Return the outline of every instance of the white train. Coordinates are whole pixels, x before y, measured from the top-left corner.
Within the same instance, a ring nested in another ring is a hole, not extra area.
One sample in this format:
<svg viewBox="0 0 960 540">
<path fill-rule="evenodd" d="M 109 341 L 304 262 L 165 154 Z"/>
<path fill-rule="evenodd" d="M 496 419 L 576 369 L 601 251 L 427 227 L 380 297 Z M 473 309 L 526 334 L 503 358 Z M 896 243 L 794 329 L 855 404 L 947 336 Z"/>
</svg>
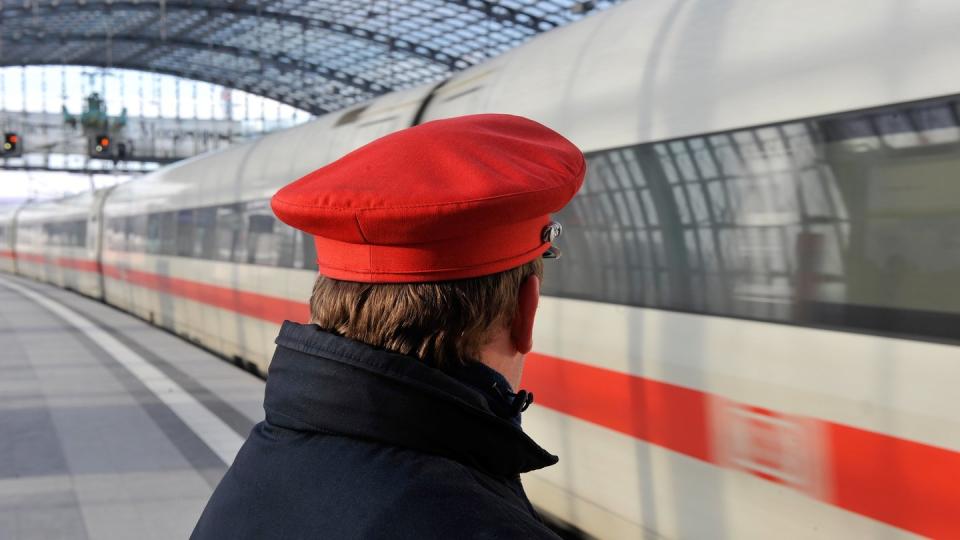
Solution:
<svg viewBox="0 0 960 540">
<path fill-rule="evenodd" d="M 561 456 L 560 465 L 527 475 L 524 483 L 537 506 L 593 536 L 612 538 L 960 537 L 960 208 L 960 3 L 948 1 L 859 0 L 841 3 L 770 1 L 678 2 L 648 0 L 623 3 L 433 86 L 403 91 L 228 150 L 191 159 L 111 190 L 55 202 L 25 205 L 1 218 L 1 267 L 95 296 L 263 372 L 281 319 L 304 320 L 315 269 L 310 238 L 279 224 L 266 201 L 282 185 L 387 132 L 433 119 L 483 111 L 529 116 L 565 134 L 587 153 L 590 168 L 583 190 L 562 214 L 564 258 L 548 265 L 536 343 L 523 382 L 538 397 L 524 424 L 539 442 Z"/>
</svg>

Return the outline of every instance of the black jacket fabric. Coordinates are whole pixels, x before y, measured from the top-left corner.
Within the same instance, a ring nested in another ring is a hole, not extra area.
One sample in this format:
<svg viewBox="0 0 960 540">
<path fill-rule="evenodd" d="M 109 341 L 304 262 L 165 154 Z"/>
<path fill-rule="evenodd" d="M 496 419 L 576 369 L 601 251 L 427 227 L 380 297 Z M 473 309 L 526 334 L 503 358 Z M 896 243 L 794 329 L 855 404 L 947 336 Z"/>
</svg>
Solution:
<svg viewBox="0 0 960 540">
<path fill-rule="evenodd" d="M 509 393 L 507 382 L 496 372 L 476 362 L 447 374 L 406 356 L 390 353 L 322 331 L 316 326 L 285 322 L 276 341 L 278 346 L 270 367 L 265 396 L 266 420 L 256 425 L 209 501 L 191 537 L 196 540 L 216 539 L 319 538 L 341 539 L 524 538 L 559 538 L 542 524 L 523 492 L 518 474 L 557 463 L 557 458 L 540 447 L 519 428 L 518 398 Z"/>
</svg>

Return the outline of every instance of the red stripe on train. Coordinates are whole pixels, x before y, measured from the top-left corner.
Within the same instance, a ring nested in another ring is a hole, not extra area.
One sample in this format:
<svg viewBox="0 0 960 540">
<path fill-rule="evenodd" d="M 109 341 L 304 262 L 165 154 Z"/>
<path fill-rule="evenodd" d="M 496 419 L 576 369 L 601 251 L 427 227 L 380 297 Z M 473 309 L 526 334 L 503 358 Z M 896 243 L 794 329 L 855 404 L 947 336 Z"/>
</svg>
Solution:
<svg viewBox="0 0 960 540">
<path fill-rule="evenodd" d="M 625 434 L 709 462 L 708 420 L 707 397 L 704 393 L 686 388 L 531 352 L 524 367 L 523 385 L 534 392 L 537 403 Z"/>
<path fill-rule="evenodd" d="M 829 434 L 833 497 L 828 502 L 843 508 L 931 538 L 960 538 L 960 453 L 916 442 L 833 423 L 825 423 Z"/>
<path fill-rule="evenodd" d="M 108 265 L 104 265 L 104 275 L 129 282 L 136 285 L 185 298 L 216 307 L 233 311 L 240 314 L 280 324 L 285 320 L 303 321 L 309 319 L 309 309 L 305 303 L 227 288 L 189 280 L 182 279 Z"/>
<path fill-rule="evenodd" d="M 63 257 L 51 257 L 43 254 L 21 253 L 14 254 L 12 251 L 10 257 L 20 260 L 33 263 L 49 265 L 52 264 L 66 268 L 95 273 L 99 271 L 96 261 L 88 259 L 82 259 Z"/>
<path fill-rule="evenodd" d="M 97 262 L 89 260 L 67 259 L 58 259 L 57 264 L 64 267 L 90 272 L 99 272 Z"/>
<path fill-rule="evenodd" d="M 23 253 L 17 253 L 16 256 L 17 259 L 29 262 L 40 264 L 51 264 L 55 262 L 54 260 L 46 256 L 41 254 Z"/>
<path fill-rule="evenodd" d="M 178 296 L 216 307 L 236 312 L 244 315 L 279 324 L 286 320 L 304 321 L 309 318 L 309 307 L 304 303 L 224 287 L 106 264 L 103 267 L 103 275 L 161 292 Z M 55 264 L 63 267 L 90 272 L 98 272 L 97 264 L 94 260 L 69 258 L 53 258 L 38 254 L 21 254 L 16 255 L 19 259 L 40 264 Z"/>
<path fill-rule="evenodd" d="M 831 504 L 915 533 L 936 538 L 960 538 L 960 453 L 849 426 L 808 418 L 796 417 L 726 400 L 704 392 L 532 352 L 524 366 L 523 385 L 536 395 L 536 403 L 586 421 L 706 462 L 728 467 L 732 465 L 716 446 L 730 423 L 711 423 L 711 416 L 723 418 L 713 407 L 732 407 L 751 417 L 735 427 L 737 431 L 746 430 L 749 442 L 764 448 L 736 456 L 741 461 L 753 462 L 764 467 L 733 466 L 770 481 L 788 485 Z M 780 442 L 794 440 L 812 423 L 823 438 L 810 437 L 808 449 L 784 447 L 776 450 L 777 435 L 770 432 L 786 425 Z M 811 467 L 809 483 L 798 482 L 798 469 L 785 465 L 805 450 L 817 454 L 810 457 L 821 462 Z M 813 485 L 822 472 L 824 486 Z"/>
<path fill-rule="evenodd" d="M 922 535 L 938 538 L 960 537 L 960 521 L 956 517 L 960 504 L 960 453 L 904 439 L 816 419 L 793 416 L 727 400 L 705 392 L 532 352 L 524 369 L 523 385 L 535 393 L 537 404 L 690 457 L 718 465 L 737 468 L 772 482 L 787 485 L 841 508 Z M 305 320 L 307 307 L 304 303 L 104 264 L 104 275 L 274 323 L 286 320 Z M 825 486 L 800 485 L 794 476 L 776 474 L 792 456 L 778 462 L 774 446 L 777 426 L 790 426 L 791 422 L 803 429 L 790 431 L 786 436 L 795 437 L 813 424 L 824 439 L 810 439 L 811 446 L 822 463 Z M 718 446 L 718 407 L 731 407 L 748 419 L 738 425 L 757 439 L 761 452 L 745 456 L 748 465 L 732 465 Z M 59 259 L 54 263 L 74 268 L 96 272 L 94 261 Z M 20 254 L 16 257 L 48 264 L 44 256 Z"/>
</svg>

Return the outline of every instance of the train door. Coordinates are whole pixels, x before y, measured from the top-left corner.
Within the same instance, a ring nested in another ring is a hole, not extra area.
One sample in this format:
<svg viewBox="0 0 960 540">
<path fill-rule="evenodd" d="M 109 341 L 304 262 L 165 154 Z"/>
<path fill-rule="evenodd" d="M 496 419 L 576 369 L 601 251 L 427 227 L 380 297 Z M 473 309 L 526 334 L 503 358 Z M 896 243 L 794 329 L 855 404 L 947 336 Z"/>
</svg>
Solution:
<svg viewBox="0 0 960 540">
<path fill-rule="evenodd" d="M 17 238 L 19 231 L 19 215 L 27 203 L 24 203 L 14 211 L 10 224 L 10 246 L 12 266 L 10 270 L 14 274 L 19 274 L 17 255 Z"/>
<path fill-rule="evenodd" d="M 87 293 L 98 299 L 104 299 L 105 285 L 103 271 L 103 253 L 104 223 L 103 212 L 106 199 L 115 187 L 115 186 L 96 192 L 88 219 L 87 234 L 87 258 L 93 261 L 94 272 L 92 289 Z"/>
</svg>

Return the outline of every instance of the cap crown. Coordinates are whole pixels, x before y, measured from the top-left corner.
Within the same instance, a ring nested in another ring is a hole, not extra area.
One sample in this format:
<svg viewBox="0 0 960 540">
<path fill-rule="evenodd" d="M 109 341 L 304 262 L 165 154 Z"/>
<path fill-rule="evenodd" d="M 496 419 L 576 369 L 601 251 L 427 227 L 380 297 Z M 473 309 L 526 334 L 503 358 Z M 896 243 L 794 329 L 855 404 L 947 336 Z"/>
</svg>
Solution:
<svg viewBox="0 0 960 540">
<path fill-rule="evenodd" d="M 320 271 L 328 276 L 359 281 L 425 281 L 475 276 L 504 270 L 535 258 L 536 247 L 550 247 L 539 236 L 551 213 L 561 209 L 582 185 L 585 163 L 581 152 L 563 136 L 531 120 L 513 115 L 481 114 L 434 121 L 387 135 L 366 145 L 284 187 L 273 197 L 272 208 L 282 221 L 316 236 Z M 519 249 L 528 260 L 489 272 L 491 262 L 517 258 Z M 510 237 L 514 234 L 531 235 L 532 239 L 518 243 Z M 395 250 L 377 251 L 377 247 L 407 248 L 403 255 Z M 500 248 L 491 239 L 492 234 L 503 241 Z M 411 260 L 410 249 L 422 252 Z"/>
</svg>

